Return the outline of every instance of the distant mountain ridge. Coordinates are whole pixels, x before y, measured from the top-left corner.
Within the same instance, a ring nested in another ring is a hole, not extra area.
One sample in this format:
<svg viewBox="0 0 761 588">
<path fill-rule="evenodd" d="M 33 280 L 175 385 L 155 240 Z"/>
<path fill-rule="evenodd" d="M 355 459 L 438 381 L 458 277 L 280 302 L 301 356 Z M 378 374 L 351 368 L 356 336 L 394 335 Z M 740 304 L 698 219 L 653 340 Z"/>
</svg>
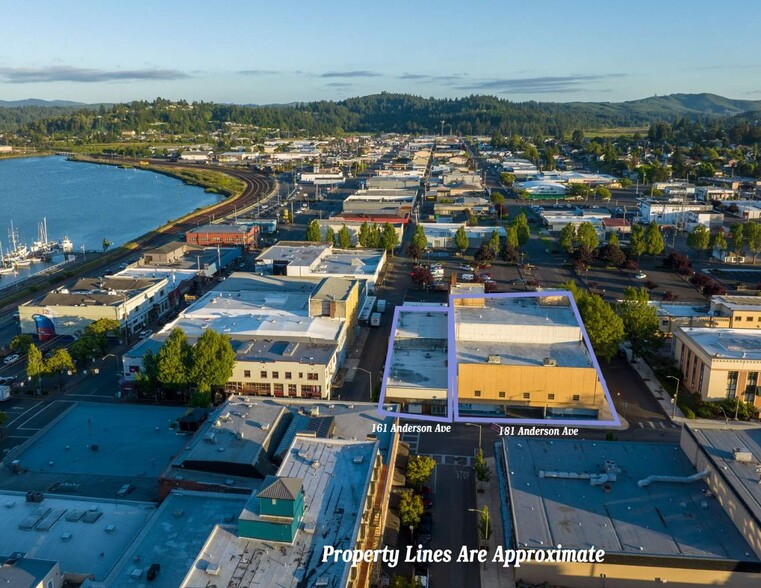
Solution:
<svg viewBox="0 0 761 588">
<path fill-rule="evenodd" d="M 548 135 L 561 136 L 576 129 L 590 129 L 646 127 L 657 122 L 673 122 L 680 118 L 697 119 L 721 119 L 761 113 L 761 100 L 735 100 L 713 94 L 674 94 L 621 102 L 518 102 L 486 95 L 437 99 L 405 94 L 383 92 L 339 101 L 314 101 L 275 105 L 241 105 L 227 103 L 172 101 L 161 98 L 109 105 L 94 105 L 65 101 L 24 100 L 22 106 L 8 107 L 12 102 L 0 102 L 0 130 L 14 130 L 37 138 L 55 133 L 61 133 L 82 138 L 81 134 L 100 142 L 117 140 L 122 132 L 145 132 L 157 123 L 173 134 L 206 133 L 211 126 L 220 129 L 230 123 L 309 134 L 340 134 L 344 132 L 372 132 L 429 133 L 438 132 L 442 121 L 454 132 L 466 135 L 501 133 L 505 135 L 541 136 Z"/>
<path fill-rule="evenodd" d="M 31 106 L 50 107 L 87 107 L 93 105 L 81 102 L 64 100 L 47 100 L 30 98 L 28 99 L 10 101 L 0 100 L 0 107 L 7 108 L 15 108 Z"/>
</svg>

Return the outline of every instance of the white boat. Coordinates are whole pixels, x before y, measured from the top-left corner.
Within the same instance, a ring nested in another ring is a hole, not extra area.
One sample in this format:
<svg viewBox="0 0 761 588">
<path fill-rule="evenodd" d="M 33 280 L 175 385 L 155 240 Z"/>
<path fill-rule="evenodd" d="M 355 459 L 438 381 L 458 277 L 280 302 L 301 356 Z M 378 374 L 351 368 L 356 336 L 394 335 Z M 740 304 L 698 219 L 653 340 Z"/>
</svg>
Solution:
<svg viewBox="0 0 761 588">
<path fill-rule="evenodd" d="M 73 243 L 69 240 L 68 236 L 65 236 L 61 241 L 60 246 L 63 252 L 66 253 L 73 251 Z"/>
</svg>

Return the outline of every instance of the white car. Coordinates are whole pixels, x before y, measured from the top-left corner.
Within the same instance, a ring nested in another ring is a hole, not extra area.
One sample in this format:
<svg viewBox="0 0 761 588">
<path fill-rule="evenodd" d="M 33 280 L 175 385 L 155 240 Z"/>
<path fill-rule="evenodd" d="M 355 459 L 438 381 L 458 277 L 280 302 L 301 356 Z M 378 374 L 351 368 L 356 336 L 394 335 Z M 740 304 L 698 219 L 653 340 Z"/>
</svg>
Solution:
<svg viewBox="0 0 761 588">
<path fill-rule="evenodd" d="M 463 273 L 461 277 L 462 281 L 466 282 L 470 282 L 474 281 L 475 277 L 474 274 L 470 273 Z"/>
<path fill-rule="evenodd" d="M 14 363 L 20 359 L 20 357 L 18 354 L 15 354 L 5 357 L 4 362 L 5 365 L 9 365 L 13 363 Z"/>
<path fill-rule="evenodd" d="M 634 277 L 634 278 L 639 280 L 647 278 L 647 275 L 643 272 L 638 272 Z"/>
<path fill-rule="evenodd" d="M 152 331 L 147 329 L 139 332 L 138 335 L 139 339 L 144 339 L 148 338 L 152 335 Z"/>
</svg>

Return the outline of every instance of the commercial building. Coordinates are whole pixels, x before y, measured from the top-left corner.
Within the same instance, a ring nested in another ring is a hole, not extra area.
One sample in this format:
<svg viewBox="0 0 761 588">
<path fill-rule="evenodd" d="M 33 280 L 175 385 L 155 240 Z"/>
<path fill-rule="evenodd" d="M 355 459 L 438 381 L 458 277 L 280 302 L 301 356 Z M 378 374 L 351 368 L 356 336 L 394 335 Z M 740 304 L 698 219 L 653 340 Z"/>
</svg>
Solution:
<svg viewBox="0 0 761 588">
<path fill-rule="evenodd" d="M 137 375 L 143 370 L 142 359 L 148 350 L 156 351 L 174 328 L 182 329 L 192 345 L 208 328 L 227 335 L 236 354 L 236 361 L 231 379 L 225 387 L 226 391 L 257 395 L 329 398 L 332 382 L 346 355 L 346 348 L 356 334 L 358 314 L 363 297 L 360 281 L 337 278 L 304 278 L 270 277 L 241 272 L 233 274 L 215 289 L 191 304 L 178 319 L 169 324 L 160 332 L 141 342 L 123 356 L 123 364 L 125 384 L 134 386 Z"/>
<path fill-rule="evenodd" d="M 733 190 L 729 188 L 718 187 L 714 186 L 697 186 L 694 193 L 696 199 L 708 202 L 712 200 L 733 200 L 737 197 L 737 193 Z"/>
<path fill-rule="evenodd" d="M 512 535 L 501 539 L 512 548 L 545 551 L 544 558 L 535 557 L 515 569 L 516 579 L 528 583 L 584 588 L 595 585 L 617 588 L 657 584 L 752 587 L 757 584 L 761 568 L 758 526 L 758 486 L 739 478 L 752 472 L 752 464 L 735 464 L 728 470 L 722 463 L 733 455 L 725 450 L 728 440 L 721 444 L 721 451 L 701 450 L 694 441 L 688 443 L 689 427 L 684 428 L 681 446 L 657 443 L 604 443 L 574 439 L 505 438 L 502 442 L 506 491 L 501 506 L 508 511 Z M 604 561 L 598 562 L 567 557 L 567 550 L 590 550 L 604 550 Z M 755 522 L 741 504 L 755 504 Z M 562 557 L 548 558 L 550 551 Z"/>
<path fill-rule="evenodd" d="M 425 308 L 403 308 L 398 311 L 384 381 L 384 395 L 381 402 L 394 402 L 400 405 L 402 413 L 441 416 L 448 417 L 448 328 L 449 314 L 446 308 L 435 309 Z"/>
<path fill-rule="evenodd" d="M 720 326 L 725 326 L 731 328 L 756 329 L 761 328 L 761 299 L 756 296 L 740 296 L 718 295 L 711 297 L 710 303 L 710 310 L 712 315 L 718 320 L 724 318 L 729 320 L 726 323 L 722 322 Z"/>
<path fill-rule="evenodd" d="M 700 202 L 681 200 L 682 199 L 664 201 L 645 198 L 638 199 L 639 207 L 639 216 L 642 223 L 656 222 L 660 225 L 664 225 L 685 226 L 687 219 L 687 213 L 692 212 L 699 212 L 713 213 L 713 207 Z"/>
<path fill-rule="evenodd" d="M 318 169 L 312 172 L 300 172 L 298 181 L 301 183 L 316 185 L 335 185 L 343 183 L 345 179 L 343 172 L 339 170 L 320 171 Z"/>
<path fill-rule="evenodd" d="M 61 287 L 19 306 L 20 327 L 22 333 L 35 334 L 43 341 L 56 336 L 75 336 L 81 333 L 88 324 L 100 319 L 110 319 L 118 321 L 127 332 L 134 333 L 142 329 L 148 323 L 170 311 L 169 284 L 167 278 L 140 278 L 111 276 L 100 278 L 80 278 L 69 288 Z"/>
<path fill-rule="evenodd" d="M 686 213 L 684 229 L 691 231 L 698 225 L 702 225 L 711 230 L 721 228 L 724 220 L 724 214 L 712 211 L 690 211 Z"/>
<path fill-rule="evenodd" d="M 482 297 L 452 297 L 454 317 L 454 339 L 456 363 L 456 399 L 460 416 L 471 416 L 543 419 L 561 418 L 611 420 L 612 416 L 600 377 L 584 340 L 581 326 L 567 296 L 548 294 L 539 296 L 486 295 Z"/>
<path fill-rule="evenodd" d="M 717 400 L 738 398 L 761 407 L 761 396 L 758 388 L 761 369 L 761 331 L 747 329 L 683 327 L 674 332 L 673 356 L 682 374 L 682 384 L 691 392 L 698 393 L 703 400 Z"/>
<path fill-rule="evenodd" d="M 386 253 L 382 250 L 339 250 L 328 244 L 284 241 L 277 244 L 263 251 L 257 258 L 257 264 L 262 265 L 275 276 L 307 277 L 338 277 L 359 280 L 365 285 L 368 292 L 372 292 L 386 262 Z"/>
<path fill-rule="evenodd" d="M 520 182 L 515 185 L 518 190 L 524 190 L 533 196 L 539 196 L 543 197 L 547 196 L 554 197 L 554 196 L 563 197 L 567 194 L 567 187 L 560 183 L 548 181 L 534 180 L 536 181 L 530 181 Z"/>
<path fill-rule="evenodd" d="M 0 579 L 16 588 L 62 588 L 64 580 L 58 562 L 25 557 L 25 553 L 16 552 L 6 557 L 0 556 Z M 3 147 L 0 146 L 0 153 Z"/>
<path fill-rule="evenodd" d="M 741 201 L 738 201 L 731 203 L 737 207 L 739 213 L 744 220 L 756 220 L 761 219 L 761 202 L 754 200 L 745 200 Z"/>
<path fill-rule="evenodd" d="M 620 235 L 625 235 L 631 233 L 631 224 L 628 220 L 621 218 L 605 218 L 601 220 L 602 228 L 606 234 L 609 233 L 614 232 Z"/>
<path fill-rule="evenodd" d="M 434 206 L 434 214 L 439 215 L 450 215 L 469 211 L 475 214 L 486 214 L 493 210 L 493 205 L 489 200 L 480 196 L 462 196 L 449 199 L 441 199 L 436 202 Z"/>
<path fill-rule="evenodd" d="M 239 246 L 249 248 L 253 248 L 257 246 L 260 229 L 259 225 L 253 224 L 249 226 L 240 224 L 206 224 L 191 230 L 186 233 L 186 242 L 193 244 L 207 246 Z"/>
<path fill-rule="evenodd" d="M 507 235 L 503 226 L 470 226 L 465 222 L 461 223 L 420 223 L 424 230 L 427 240 L 427 247 L 437 249 L 455 249 L 455 234 L 460 227 L 464 227 L 471 247 L 478 247 L 482 241 L 488 241 L 495 230 L 502 239 Z"/>
</svg>

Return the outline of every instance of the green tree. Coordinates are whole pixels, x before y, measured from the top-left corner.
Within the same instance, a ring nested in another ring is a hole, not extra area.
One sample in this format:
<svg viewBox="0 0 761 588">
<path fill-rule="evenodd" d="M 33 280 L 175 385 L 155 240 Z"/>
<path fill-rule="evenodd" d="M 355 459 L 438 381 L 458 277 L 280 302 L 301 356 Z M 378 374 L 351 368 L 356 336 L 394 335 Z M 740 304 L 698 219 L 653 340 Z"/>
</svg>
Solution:
<svg viewBox="0 0 761 588">
<path fill-rule="evenodd" d="M 475 459 L 474 466 L 475 474 L 477 481 L 482 482 L 489 482 L 491 477 L 491 473 L 487 463 L 484 457 L 483 452 L 480 447 Z"/>
<path fill-rule="evenodd" d="M 714 177 L 716 173 L 714 166 L 709 162 L 701 162 L 695 167 L 695 172 L 698 177 Z"/>
<path fill-rule="evenodd" d="M 74 373 L 76 370 L 73 360 L 67 349 L 63 348 L 58 348 L 53 351 L 51 355 L 44 363 L 44 372 L 51 375 L 56 375 L 58 378 L 58 384 L 59 388 L 62 388 L 62 379 L 64 371 Z"/>
<path fill-rule="evenodd" d="M 405 491 L 400 495 L 399 509 L 400 521 L 402 525 L 407 528 L 412 527 L 417 527 L 424 512 L 424 505 L 421 497 L 411 491 Z"/>
<path fill-rule="evenodd" d="M 27 359 L 28 361 L 26 371 L 27 377 L 35 381 L 37 388 L 39 389 L 41 385 L 41 379 L 45 372 L 45 367 L 42 354 L 35 344 L 29 346 L 27 353 Z"/>
<path fill-rule="evenodd" d="M 489 513 L 488 506 L 484 505 L 481 510 L 479 514 L 479 521 L 478 525 L 479 529 L 479 537 L 482 542 L 485 542 L 489 540 L 491 536 L 493 531 Z"/>
<path fill-rule="evenodd" d="M 381 235 L 380 230 L 377 224 L 373 223 L 368 230 L 367 247 L 372 249 L 376 249 L 380 248 L 381 244 Z"/>
<path fill-rule="evenodd" d="M 505 206 L 506 200 L 503 194 L 499 192 L 493 192 L 491 199 L 493 205 L 500 219 L 502 218 L 504 206 Z"/>
<path fill-rule="evenodd" d="M 326 230 L 325 236 L 324 239 L 325 243 L 332 245 L 335 245 L 335 233 L 332 227 L 328 226 Z"/>
<path fill-rule="evenodd" d="M 701 224 L 697 224 L 687 236 L 687 245 L 692 249 L 699 252 L 704 252 L 708 250 L 710 242 L 710 234 L 708 228 Z"/>
<path fill-rule="evenodd" d="M 611 199 L 612 195 L 611 191 L 605 187 L 601 186 L 596 188 L 595 193 L 595 198 L 599 198 L 600 200 L 607 201 Z"/>
<path fill-rule="evenodd" d="M 629 252 L 631 257 L 635 257 L 638 258 L 647 251 L 647 246 L 645 236 L 645 230 L 643 226 L 639 224 L 633 224 L 631 228 Z"/>
<path fill-rule="evenodd" d="M 647 253 L 653 256 L 661 254 L 665 248 L 665 244 L 663 236 L 658 225 L 654 220 L 646 227 L 644 238 L 645 239 L 646 253 Z"/>
<path fill-rule="evenodd" d="M 421 251 L 425 250 L 428 242 L 425 233 L 423 225 L 418 224 L 416 227 L 411 240 L 411 244 L 417 247 Z"/>
<path fill-rule="evenodd" d="M 208 328 L 194 345 L 192 356 L 192 367 L 190 371 L 190 382 L 196 386 L 197 390 L 196 397 L 191 401 L 198 406 L 209 406 L 211 399 L 211 393 L 214 388 L 222 386 L 231 378 L 235 361 L 235 353 L 230 343 L 229 337 L 220 334 Z"/>
<path fill-rule="evenodd" d="M 85 333 L 90 335 L 97 336 L 101 335 L 106 336 L 110 334 L 118 336 L 121 332 L 121 324 L 118 320 L 105 318 L 101 318 L 89 324 L 85 329 Z"/>
<path fill-rule="evenodd" d="M 137 374 L 136 379 L 139 393 L 144 397 L 151 398 L 155 396 L 157 392 L 158 380 L 158 363 L 157 356 L 152 350 L 148 350 L 142 357 L 142 368 Z"/>
<path fill-rule="evenodd" d="M 184 389 L 189 384 L 193 352 L 185 334 L 181 329 L 175 327 L 169 335 L 157 354 L 157 380 L 166 388 L 174 390 Z"/>
<path fill-rule="evenodd" d="M 743 251 L 745 243 L 744 229 L 744 225 L 739 223 L 732 226 L 731 233 L 731 243 L 733 250 L 738 252 Z"/>
<path fill-rule="evenodd" d="M 583 130 L 579 129 L 575 129 L 572 134 L 572 143 L 577 146 L 581 146 L 584 140 L 585 135 Z"/>
<path fill-rule="evenodd" d="M 495 229 L 491 234 L 488 244 L 489 248 L 496 254 L 500 252 L 500 241 L 501 241 L 499 232 Z"/>
<path fill-rule="evenodd" d="M 338 242 L 338 247 L 341 249 L 346 249 L 350 248 L 351 244 L 351 235 L 348 228 L 344 224 L 339 231 L 337 236 Z"/>
<path fill-rule="evenodd" d="M 599 241 L 595 227 L 589 222 L 583 222 L 578 226 L 576 238 L 580 246 L 587 251 L 591 251 L 597 248 Z"/>
<path fill-rule="evenodd" d="M 616 247 L 620 247 L 620 243 L 619 238 L 616 232 L 615 231 L 611 231 L 608 235 L 608 245 L 614 246 Z"/>
<path fill-rule="evenodd" d="M 500 182 L 506 186 L 512 187 L 515 181 L 515 176 L 511 173 L 506 172 L 502 172 L 500 175 Z"/>
<path fill-rule="evenodd" d="M 559 243 L 566 251 L 570 252 L 574 249 L 576 241 L 576 228 L 574 224 L 568 222 L 563 228 L 560 235 L 559 239 Z"/>
<path fill-rule="evenodd" d="M 478 220 L 474 213 L 469 209 L 466 209 L 465 214 L 466 212 L 467 218 L 467 224 L 470 226 L 475 226 L 478 224 Z"/>
<path fill-rule="evenodd" d="M 368 224 L 365 220 L 360 227 L 358 234 L 358 242 L 361 247 L 368 247 L 369 233 L 370 229 Z"/>
<path fill-rule="evenodd" d="M 392 253 L 399 243 L 399 239 L 398 234 L 393 225 L 387 222 L 383 226 L 381 233 L 381 248 L 390 253 Z"/>
<path fill-rule="evenodd" d="M 577 305 L 594 352 L 608 361 L 617 353 L 618 347 L 624 336 L 624 328 L 622 319 L 616 313 L 613 308 L 600 297 L 596 295 L 585 292 L 577 296 Z"/>
<path fill-rule="evenodd" d="M 103 238 L 102 243 L 102 248 L 105 253 L 110 247 L 112 243 L 107 239 L 105 238 Z"/>
<path fill-rule="evenodd" d="M 432 457 L 418 455 L 414 455 L 409 458 L 406 475 L 407 481 L 411 486 L 419 489 L 431 476 L 436 465 L 436 461 Z"/>
<path fill-rule="evenodd" d="M 649 292 L 645 287 L 639 288 L 627 287 L 624 291 L 624 300 L 617 304 L 616 310 L 623 323 L 624 329 L 624 337 L 631 343 L 632 349 L 637 355 L 642 356 L 647 352 L 655 350 L 661 344 L 661 335 L 656 307 L 649 304 Z"/>
<path fill-rule="evenodd" d="M 512 221 L 512 225 L 515 226 L 520 246 L 526 245 L 530 238 L 530 228 L 525 213 L 521 211 Z"/>
<path fill-rule="evenodd" d="M 12 339 L 10 343 L 10 349 L 15 353 L 19 354 L 24 355 L 28 353 L 29 349 L 33 344 L 33 336 L 26 334 L 19 334 Z"/>
<path fill-rule="evenodd" d="M 568 189 L 568 194 L 574 197 L 579 198 L 588 198 L 590 193 L 590 189 L 588 185 L 583 183 L 571 183 Z"/>
<path fill-rule="evenodd" d="M 318 221 L 315 219 L 308 224 L 306 231 L 305 237 L 305 241 L 317 243 L 321 242 L 321 232 L 320 227 Z"/>
<path fill-rule="evenodd" d="M 761 253 L 761 224 L 750 222 L 745 225 L 743 231 L 745 246 L 748 252 L 752 254 L 753 259 L 752 263 L 755 264 L 758 254 Z"/>
<path fill-rule="evenodd" d="M 528 159 L 536 165 L 538 165 L 540 157 L 537 149 L 534 145 L 530 144 L 526 144 L 523 151 L 523 154 L 526 159 Z"/>
<path fill-rule="evenodd" d="M 495 258 L 496 254 L 487 243 L 482 243 L 476 251 L 474 255 L 474 261 L 480 264 L 488 264 Z"/>
<path fill-rule="evenodd" d="M 517 229 L 514 225 L 511 225 L 506 228 L 506 232 L 505 247 L 517 250 L 520 245 Z"/>
<path fill-rule="evenodd" d="M 728 247 L 728 243 L 723 230 L 719 229 L 711 238 L 710 247 L 711 251 L 726 251 Z"/>
<path fill-rule="evenodd" d="M 623 189 L 625 189 L 631 187 L 633 183 L 629 178 L 622 178 L 619 182 L 619 183 Z"/>
<path fill-rule="evenodd" d="M 72 357 L 77 361 L 85 363 L 91 359 L 103 353 L 103 345 L 105 340 L 105 336 L 99 336 L 84 334 L 74 341 L 69 347 L 69 351 Z"/>
<path fill-rule="evenodd" d="M 469 243 L 469 239 L 466 231 L 464 226 L 460 226 L 457 230 L 454 237 L 455 245 L 460 252 L 463 253 L 468 249 Z"/>
</svg>

